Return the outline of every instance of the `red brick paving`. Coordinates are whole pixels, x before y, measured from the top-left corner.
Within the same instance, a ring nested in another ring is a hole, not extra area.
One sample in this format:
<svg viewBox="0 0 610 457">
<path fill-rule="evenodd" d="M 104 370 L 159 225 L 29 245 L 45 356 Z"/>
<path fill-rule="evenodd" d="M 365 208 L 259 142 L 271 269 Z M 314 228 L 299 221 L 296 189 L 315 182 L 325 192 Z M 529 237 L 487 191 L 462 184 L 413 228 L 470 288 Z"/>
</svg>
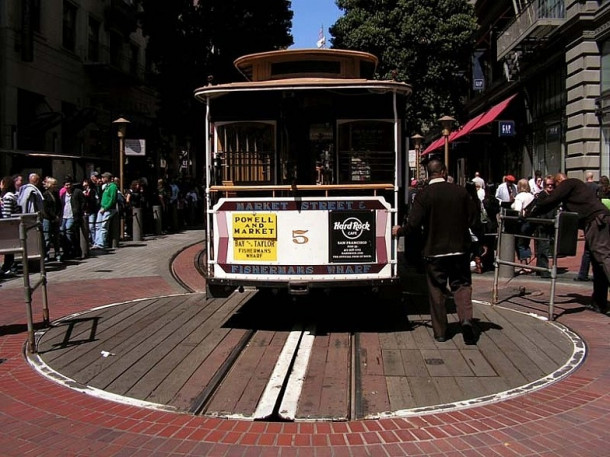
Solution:
<svg viewBox="0 0 610 457">
<path fill-rule="evenodd" d="M 177 255 L 172 264 L 172 268 L 174 275 L 178 277 L 183 283 L 186 286 L 195 292 L 205 292 L 205 281 L 195 267 L 198 256 L 204 246 L 202 242 L 186 248 Z"/>
<path fill-rule="evenodd" d="M 4 456 L 165 456 L 272 457 L 443 456 L 609 456 L 607 438 L 610 427 L 610 318 L 586 311 L 561 314 L 559 321 L 580 335 L 588 344 L 588 356 L 582 366 L 572 375 L 543 389 L 504 401 L 457 411 L 411 417 L 361 421 L 352 423 L 280 423 L 246 422 L 193 416 L 144 409 L 99 399 L 58 385 L 41 376 L 28 365 L 23 354 L 23 345 L 27 338 L 22 289 L 0 290 L 0 358 L 8 359 L 0 365 L 0 454 Z M 50 307 L 52 319 L 100 305 L 139 298 L 172 293 L 174 289 L 162 277 L 131 278 L 67 282 L 49 286 Z M 185 284 L 199 284 L 200 279 L 193 271 L 193 256 L 197 247 L 193 245 L 175 258 L 174 271 L 182 277 Z M 557 295 L 570 297 L 572 285 L 557 284 Z M 490 281 L 475 277 L 475 290 L 490 289 Z M 34 297 L 35 320 L 42 320 L 39 298 Z M 571 269 L 580 259 L 572 258 Z M 577 294 L 589 293 L 581 287 Z"/>
</svg>

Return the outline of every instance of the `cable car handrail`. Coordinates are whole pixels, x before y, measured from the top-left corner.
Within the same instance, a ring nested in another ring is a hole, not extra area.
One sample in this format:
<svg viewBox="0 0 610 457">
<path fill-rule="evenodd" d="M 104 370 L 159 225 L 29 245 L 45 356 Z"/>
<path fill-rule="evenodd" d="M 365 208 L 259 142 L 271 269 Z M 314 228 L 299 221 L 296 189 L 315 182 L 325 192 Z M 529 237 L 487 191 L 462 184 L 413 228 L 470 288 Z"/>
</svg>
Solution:
<svg viewBox="0 0 610 457">
<path fill-rule="evenodd" d="M 339 184 L 307 185 L 300 184 L 292 185 L 216 185 L 210 186 L 209 191 L 213 193 L 220 192 L 230 193 L 241 192 L 248 192 L 271 191 L 275 197 L 275 192 L 321 191 L 325 192 L 327 196 L 329 191 L 348 190 L 373 190 L 376 196 L 376 191 L 389 190 L 394 190 L 394 185 L 390 183 L 380 183 L 378 184 Z"/>
</svg>

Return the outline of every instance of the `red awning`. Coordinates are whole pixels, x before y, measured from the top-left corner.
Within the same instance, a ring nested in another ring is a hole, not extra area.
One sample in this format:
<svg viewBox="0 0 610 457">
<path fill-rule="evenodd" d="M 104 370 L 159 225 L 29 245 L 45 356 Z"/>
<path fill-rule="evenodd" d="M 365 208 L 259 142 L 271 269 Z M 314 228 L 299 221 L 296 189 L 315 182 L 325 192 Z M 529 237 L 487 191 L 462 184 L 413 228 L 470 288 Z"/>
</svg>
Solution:
<svg viewBox="0 0 610 457">
<path fill-rule="evenodd" d="M 469 121 L 462 127 L 458 130 L 452 132 L 449 136 L 449 143 L 461 137 L 471 133 L 471 132 L 488 124 L 495 120 L 515 97 L 518 94 L 513 94 L 512 96 L 492 107 L 487 111 L 480 114 Z M 425 155 L 443 146 L 444 144 L 444 137 L 441 137 L 429 145 L 421 154 Z"/>
</svg>

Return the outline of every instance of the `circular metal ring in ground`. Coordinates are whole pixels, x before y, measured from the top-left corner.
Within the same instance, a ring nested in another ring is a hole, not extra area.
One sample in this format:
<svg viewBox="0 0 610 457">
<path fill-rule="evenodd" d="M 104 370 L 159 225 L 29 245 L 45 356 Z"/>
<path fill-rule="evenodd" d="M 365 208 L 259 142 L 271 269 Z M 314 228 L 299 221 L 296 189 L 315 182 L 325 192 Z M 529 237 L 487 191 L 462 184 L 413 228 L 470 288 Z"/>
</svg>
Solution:
<svg viewBox="0 0 610 457">
<path fill-rule="evenodd" d="M 65 375 L 76 368 L 59 363 L 62 352 L 73 351 L 74 363 L 78 364 L 79 356 L 87 351 L 89 358 L 94 350 L 98 358 L 99 370 L 104 370 L 107 364 L 102 361 L 127 356 L 122 353 L 118 355 L 113 352 L 112 333 L 104 327 L 105 323 L 115 320 L 115 325 L 119 325 L 121 313 L 129 313 L 136 318 L 138 312 L 148 316 L 150 308 L 155 307 L 162 311 L 182 306 L 184 310 L 192 310 L 194 305 L 200 306 L 203 299 L 208 307 L 213 302 L 221 309 L 224 305 L 219 300 L 208 301 L 203 294 L 181 294 L 164 297 L 158 297 L 108 305 L 65 317 L 54 322 L 52 327 L 35 334 L 42 350 L 40 354 L 28 354 L 29 363 L 44 376 L 67 387 L 101 398 L 140 407 L 179 412 L 189 412 L 169 402 L 162 402 L 121 394 L 79 381 L 78 376 Z M 586 350 L 584 342 L 574 333 L 559 323 L 552 322 L 531 313 L 524 313 L 496 306 L 492 306 L 485 302 L 475 301 L 476 313 L 482 316 L 487 324 L 497 321 L 506 324 L 513 320 L 528 326 L 528 331 L 536 333 L 547 332 L 550 339 L 561 340 L 564 347 L 560 360 L 555 360 L 556 368 L 542 376 L 511 388 L 481 395 L 473 395 L 469 398 L 457 398 L 453 401 L 436 402 L 411 408 L 399 408 L 384 410 L 369 410 L 358 419 L 366 419 L 413 416 L 462 409 L 504 400 L 542 388 L 567 376 L 576 369 L 585 358 Z M 459 347 L 460 340 L 451 351 L 470 354 L 489 359 L 495 357 L 502 358 L 502 345 L 508 341 L 502 333 L 510 330 L 488 325 L 487 331 L 495 337 L 494 347 L 498 354 L 487 353 L 478 347 Z M 437 346 L 434 350 L 426 352 L 423 360 L 432 371 L 443 365 L 442 357 L 434 356 L 444 351 L 443 346 Z M 71 334 L 77 326 L 83 324 L 89 327 L 97 326 L 98 334 L 85 338 L 81 328 L 81 338 L 74 338 Z M 128 357 L 140 360 L 148 355 L 144 341 L 133 341 L 134 351 Z M 235 294 L 226 315 L 236 312 L 247 300 L 247 296 L 238 301 L 241 294 Z M 250 420 L 255 418 L 232 411 L 226 411 L 221 414 L 216 413 L 212 415 Z M 413 331 L 422 332 L 423 345 L 431 344 L 425 333 L 425 324 Z M 338 420 L 332 417 L 323 418 L 315 415 L 294 420 Z M 50 344 L 44 340 L 55 337 L 55 344 Z M 150 338 L 159 338 L 158 334 L 151 331 Z M 134 362 L 130 369 L 142 369 Z M 417 323 L 419 318 L 409 315 L 410 319 Z M 479 382 L 486 383 L 486 376 L 481 376 Z M 423 322 L 427 316 L 421 315 L 419 319 Z M 489 336 L 479 346 L 484 347 Z M 192 366 L 192 372 L 196 371 L 198 367 Z M 537 349 L 533 347 L 535 359 Z M 486 360 L 493 365 L 494 360 Z M 121 382 L 117 374 L 117 384 Z M 122 331 L 129 331 L 128 326 Z M 193 346 L 192 340 L 187 343 Z M 162 392 L 156 395 L 162 397 Z M 139 339 L 134 335 L 132 339 Z"/>
</svg>

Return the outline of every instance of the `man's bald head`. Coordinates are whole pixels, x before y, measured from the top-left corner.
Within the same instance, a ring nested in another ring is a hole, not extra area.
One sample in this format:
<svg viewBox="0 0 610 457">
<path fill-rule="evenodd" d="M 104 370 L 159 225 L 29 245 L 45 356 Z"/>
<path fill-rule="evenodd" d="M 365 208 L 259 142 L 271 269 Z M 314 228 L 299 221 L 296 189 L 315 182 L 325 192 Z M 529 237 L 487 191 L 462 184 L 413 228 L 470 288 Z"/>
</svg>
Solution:
<svg viewBox="0 0 610 457">
<path fill-rule="evenodd" d="M 28 177 L 28 182 L 33 185 L 37 186 L 39 184 L 40 180 L 40 176 L 36 173 L 31 173 Z"/>
<path fill-rule="evenodd" d="M 554 178 L 554 179 L 557 185 L 558 184 L 567 179 L 566 175 L 563 173 L 557 173 Z"/>
<path fill-rule="evenodd" d="M 432 159 L 434 160 L 430 160 L 427 166 L 428 174 L 430 178 L 435 178 L 444 177 L 446 173 L 446 168 L 444 163 L 436 159 Z"/>
</svg>

